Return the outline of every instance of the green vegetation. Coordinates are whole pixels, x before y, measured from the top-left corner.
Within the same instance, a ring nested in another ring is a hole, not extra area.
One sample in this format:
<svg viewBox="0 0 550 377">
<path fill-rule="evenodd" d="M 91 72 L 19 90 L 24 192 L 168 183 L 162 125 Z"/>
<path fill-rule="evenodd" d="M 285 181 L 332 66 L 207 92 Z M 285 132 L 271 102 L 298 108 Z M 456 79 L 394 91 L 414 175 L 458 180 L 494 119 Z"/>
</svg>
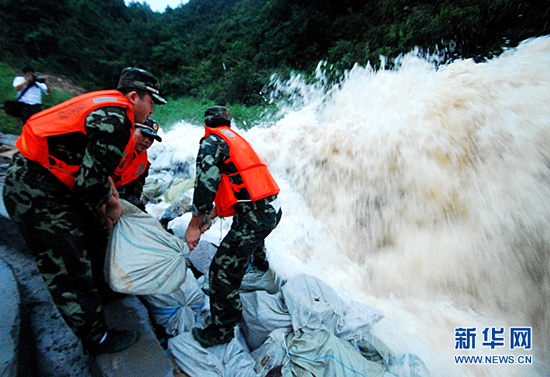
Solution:
<svg viewBox="0 0 550 377">
<path fill-rule="evenodd" d="M 200 99 L 193 97 L 183 97 L 174 99 L 169 97 L 168 104 L 155 107 L 154 117 L 163 129 L 169 129 L 172 125 L 181 120 L 194 124 L 202 124 L 204 111 L 209 107 L 216 104 L 208 99 Z M 264 120 L 269 109 L 269 106 L 247 106 L 240 104 L 229 105 L 234 119 L 239 128 L 249 128 L 260 123 Z M 9 99 L 15 99 L 16 93 L 12 85 L 13 78 L 19 74 L 17 69 L 11 67 L 5 63 L 0 62 L 0 104 Z M 22 124 L 15 118 L 6 114 L 6 113 L 0 110 L 0 131 L 4 133 L 13 134 L 19 134 L 21 130 Z M 55 105 L 71 98 L 72 94 L 52 89 L 52 94 L 43 96 L 43 103 L 45 108 Z"/>
<path fill-rule="evenodd" d="M 13 79 L 16 74 L 16 70 L 1 62 L 0 63 L 0 103 L 3 104 L 7 100 L 14 99 L 16 93 L 12 85 Z M 0 111 L 0 131 L 4 133 L 17 134 L 21 132 L 21 127 L 16 118 L 8 115 L 3 111 Z"/>
<path fill-rule="evenodd" d="M 193 97 L 183 97 L 175 99 L 168 98 L 168 104 L 160 106 L 155 106 L 155 110 L 153 117 L 163 129 L 168 130 L 177 122 L 183 120 L 192 124 L 201 125 L 204 120 L 204 112 L 209 107 L 217 104 L 213 102 L 205 99 L 200 99 Z M 234 105 L 226 105 L 231 109 L 231 114 L 236 124 L 239 128 L 246 129 L 259 124 L 266 120 L 270 116 L 273 111 L 270 107 L 257 105 L 253 106 L 246 106 L 239 103 Z"/>
<path fill-rule="evenodd" d="M 152 116 L 164 130 L 169 129 L 175 123 L 181 120 L 184 120 L 193 124 L 201 124 L 203 118 L 202 116 L 205 110 L 209 105 L 208 101 L 203 99 L 198 99 L 191 97 L 185 97 L 177 99 L 167 98 L 168 102 L 166 105 L 159 106 L 155 106 L 155 112 Z"/>
<path fill-rule="evenodd" d="M 196 110 L 207 104 L 226 104 L 234 109 L 235 119 L 240 112 L 250 119 L 260 119 L 265 102 L 264 94 L 269 91 L 270 77 L 274 72 L 286 78 L 292 71 L 310 75 L 321 60 L 333 67 L 330 77 L 337 81 L 342 72 L 356 64 L 379 66 L 381 54 L 392 64 L 392 59 L 419 46 L 424 52 L 438 52 L 444 63 L 457 58 L 485 59 L 501 52 L 504 47 L 515 47 L 520 41 L 533 37 L 550 34 L 550 7 L 543 0 L 420 0 L 416 1 L 396 0 L 367 1 L 357 0 L 191 0 L 185 5 L 158 14 L 142 3 L 132 3 L 127 7 L 122 0 L 34 0 L 30 2 L 3 0 L 0 4 L 0 60 L 8 64 L 2 66 L 2 70 L 33 63 L 38 70 L 67 76 L 88 90 L 111 88 L 115 86 L 120 72 L 125 66 L 138 66 L 150 70 L 161 80 L 164 94 L 176 100 L 166 108 L 158 110 L 159 121 L 169 123 L 182 113 L 185 119 L 197 119 Z"/>
</svg>

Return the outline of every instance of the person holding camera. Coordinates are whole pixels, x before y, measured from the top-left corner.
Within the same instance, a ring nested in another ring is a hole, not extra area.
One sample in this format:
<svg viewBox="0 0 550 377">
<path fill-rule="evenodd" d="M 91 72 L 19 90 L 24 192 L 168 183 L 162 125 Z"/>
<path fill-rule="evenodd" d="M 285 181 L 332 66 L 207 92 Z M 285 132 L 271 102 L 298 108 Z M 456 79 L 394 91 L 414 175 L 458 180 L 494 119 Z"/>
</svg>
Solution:
<svg viewBox="0 0 550 377">
<path fill-rule="evenodd" d="M 23 76 L 16 76 L 13 81 L 13 86 L 18 93 L 18 100 L 21 104 L 21 117 L 23 124 L 34 114 L 42 111 L 42 93 L 49 94 L 51 93 L 51 89 L 46 78 L 39 77 L 35 73 L 35 69 L 31 66 L 27 66 L 23 68 Z"/>
</svg>

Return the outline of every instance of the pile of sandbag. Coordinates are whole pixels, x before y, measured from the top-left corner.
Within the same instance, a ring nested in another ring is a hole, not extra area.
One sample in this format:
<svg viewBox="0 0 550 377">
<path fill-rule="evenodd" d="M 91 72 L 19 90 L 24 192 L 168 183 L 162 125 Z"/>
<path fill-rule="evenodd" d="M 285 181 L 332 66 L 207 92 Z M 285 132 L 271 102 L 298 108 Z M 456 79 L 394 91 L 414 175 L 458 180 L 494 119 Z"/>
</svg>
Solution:
<svg viewBox="0 0 550 377">
<path fill-rule="evenodd" d="M 369 333 L 370 328 L 384 316 L 382 312 L 361 303 L 343 300 L 333 289 L 315 277 L 300 274 L 282 285 L 278 292 L 271 293 L 264 290 L 253 290 L 241 293 L 243 305 L 243 317 L 241 323 L 235 327 L 235 337 L 230 343 L 205 349 L 189 334 L 192 326 L 205 326 L 207 322 L 204 312 L 195 311 L 194 316 L 202 315 L 202 322 L 194 320 L 191 316 L 185 316 L 188 322 L 182 321 L 182 317 L 168 322 L 167 329 L 174 337 L 169 340 L 168 347 L 179 367 L 190 376 L 246 376 L 263 377 L 273 370 L 280 370 L 281 376 L 428 376 L 426 369 L 418 358 L 411 355 L 392 355 Z M 261 278 L 262 273 L 251 267 L 248 273 Z M 170 325 L 177 321 L 180 326 L 176 329 Z M 402 364 L 414 363 L 413 368 Z M 249 278 L 249 290 L 253 279 Z M 393 374 L 404 370 L 408 372 Z"/>
<path fill-rule="evenodd" d="M 283 376 L 373 376 L 426 377 L 428 373 L 422 361 L 414 355 L 397 354 L 372 335 L 370 329 L 384 316 L 381 311 L 361 303 L 342 298 L 335 290 L 319 279 L 306 275 L 299 275 L 284 282 L 273 270 L 263 272 L 251 265 L 243 280 L 240 291 L 243 308 L 242 322 L 234 328 L 235 336 L 231 342 L 205 349 L 192 337 L 191 330 L 195 327 L 205 328 L 210 322 L 208 275 L 208 269 L 217 249 L 217 244 L 203 239 L 191 253 L 182 239 L 185 229 L 172 223 L 176 236 L 167 232 L 155 218 L 141 211 L 127 202 L 123 202 L 124 212 L 113 233 L 107 255 L 106 274 L 113 289 L 120 292 L 142 296 L 154 321 L 169 334 L 168 348 L 179 368 L 190 376 L 263 377 L 276 370 Z M 188 268 L 190 264 L 203 275 L 199 278 Z"/>
</svg>

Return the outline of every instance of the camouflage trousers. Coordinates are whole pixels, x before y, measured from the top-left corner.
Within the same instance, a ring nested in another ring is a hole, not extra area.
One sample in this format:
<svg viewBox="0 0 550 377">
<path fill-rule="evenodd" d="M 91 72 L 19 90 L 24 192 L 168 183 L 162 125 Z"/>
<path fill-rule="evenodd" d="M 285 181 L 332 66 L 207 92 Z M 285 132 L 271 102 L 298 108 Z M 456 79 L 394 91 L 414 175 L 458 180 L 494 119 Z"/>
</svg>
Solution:
<svg viewBox="0 0 550 377">
<path fill-rule="evenodd" d="M 53 299 L 64 319 L 79 338 L 96 341 L 106 330 L 105 320 L 98 289 L 104 286 L 103 272 L 107 235 L 99 218 L 93 209 L 78 200 L 65 185 L 39 164 L 16 154 L 14 158 L 14 163 L 8 170 L 3 194 L 5 206 L 12 220 L 18 227 L 34 257 Z"/>
<path fill-rule="evenodd" d="M 239 290 L 242 280 L 250 264 L 252 256 L 261 261 L 266 261 L 264 240 L 278 224 L 282 215 L 281 209 L 278 214 L 270 204 L 264 207 L 234 216 L 231 229 L 221 243 L 210 267 L 209 275 L 211 315 L 213 324 L 220 332 L 221 338 L 233 332 L 233 328 L 240 320 L 242 312 L 242 304 L 240 299 Z"/>
</svg>

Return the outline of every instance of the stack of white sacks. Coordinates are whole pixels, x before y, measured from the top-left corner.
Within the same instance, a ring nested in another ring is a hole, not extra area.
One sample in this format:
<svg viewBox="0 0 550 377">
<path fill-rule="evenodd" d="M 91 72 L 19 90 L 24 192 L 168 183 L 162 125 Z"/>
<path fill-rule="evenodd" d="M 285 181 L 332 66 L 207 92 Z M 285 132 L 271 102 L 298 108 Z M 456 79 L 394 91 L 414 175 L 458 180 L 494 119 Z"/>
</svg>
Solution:
<svg viewBox="0 0 550 377">
<path fill-rule="evenodd" d="M 142 295 L 155 322 L 165 329 L 170 338 L 168 348 L 180 369 L 191 376 L 246 377 L 263 377 L 274 369 L 284 376 L 428 376 L 427 371 L 422 362 L 413 355 L 396 355 L 370 333 L 370 328 L 384 316 L 382 312 L 369 306 L 342 298 L 329 286 L 313 276 L 300 275 L 288 281 L 282 281 L 271 269 L 264 273 L 251 266 L 247 272 L 241 287 L 243 314 L 241 323 L 235 327 L 235 337 L 230 343 L 205 349 L 192 337 L 192 327 L 204 327 L 210 322 L 207 278 L 209 265 L 216 251 L 216 245 L 203 239 L 191 254 L 181 237 L 185 230 L 171 223 L 175 235 L 166 232 L 154 218 L 124 203 L 124 216 L 116 227 L 110 244 L 106 274 L 113 289 L 123 293 Z M 198 280 L 187 266 L 191 262 L 204 275 Z M 148 236 L 139 237 L 140 231 Z"/>
</svg>

